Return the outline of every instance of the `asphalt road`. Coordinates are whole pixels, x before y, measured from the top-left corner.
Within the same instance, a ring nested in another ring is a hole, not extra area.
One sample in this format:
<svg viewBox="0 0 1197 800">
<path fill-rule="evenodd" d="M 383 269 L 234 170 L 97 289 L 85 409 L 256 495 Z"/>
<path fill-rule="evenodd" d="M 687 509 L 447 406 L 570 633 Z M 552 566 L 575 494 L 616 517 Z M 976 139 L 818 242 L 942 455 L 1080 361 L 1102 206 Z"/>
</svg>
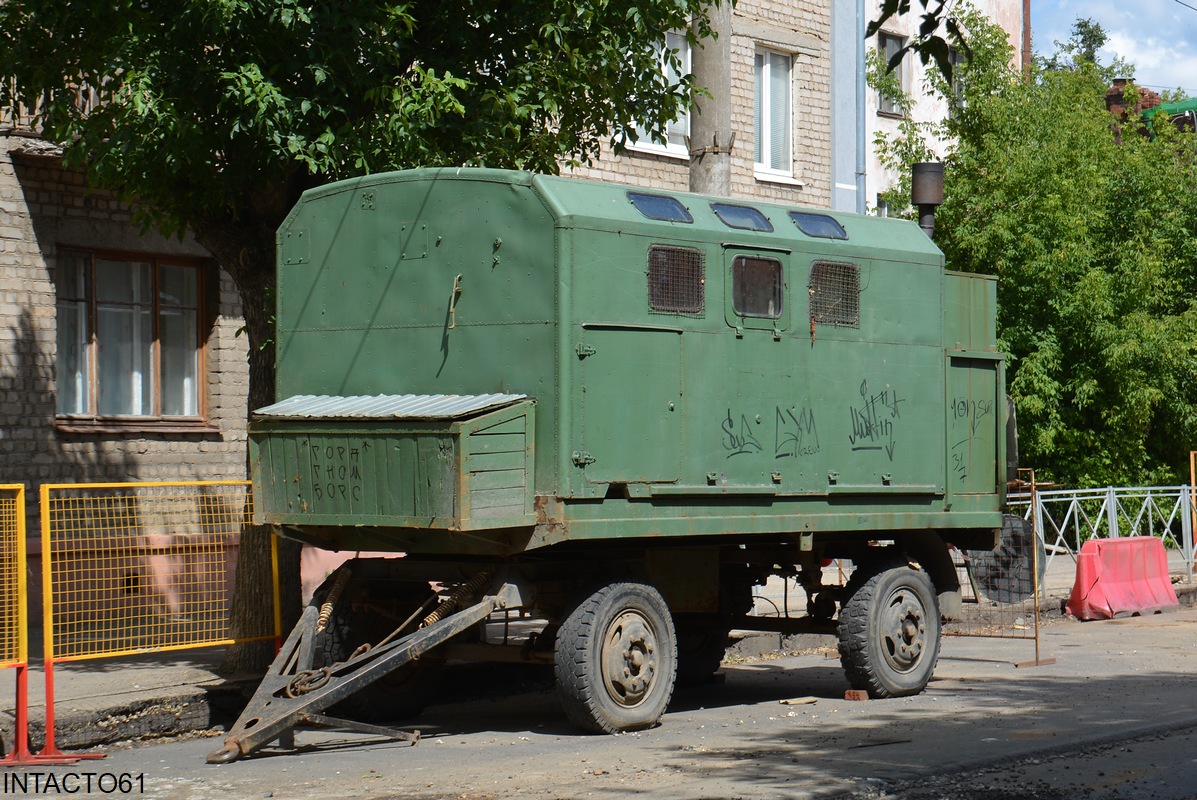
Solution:
<svg viewBox="0 0 1197 800">
<path fill-rule="evenodd" d="M 580 736 L 564 721 L 545 676 L 501 668 L 458 670 L 447 703 L 431 707 L 420 721 L 424 739 L 416 748 L 336 731 L 300 730 L 294 752 L 273 748 L 229 765 L 207 765 L 203 756 L 220 745 L 220 738 L 198 738 L 112 749 L 106 759 L 41 772 L 90 772 L 143 776 L 129 796 L 202 800 L 237 798 L 545 798 L 552 800 L 582 798 L 852 798 L 856 800 L 989 800 L 1088 798 L 1095 800 L 1175 800 L 1197 797 L 1197 677 L 1197 610 L 1160 616 L 1095 623 L 1066 622 L 1044 629 L 1042 656 L 1058 659 L 1054 665 L 1015 668 L 1035 654 L 1029 641 L 947 638 L 930 688 L 920 696 L 890 701 L 848 702 L 838 661 L 815 654 L 727 665 L 723 683 L 680 689 L 662 725 L 647 732 L 614 736 Z M 812 705 L 783 705 L 780 700 L 814 697 Z"/>
</svg>

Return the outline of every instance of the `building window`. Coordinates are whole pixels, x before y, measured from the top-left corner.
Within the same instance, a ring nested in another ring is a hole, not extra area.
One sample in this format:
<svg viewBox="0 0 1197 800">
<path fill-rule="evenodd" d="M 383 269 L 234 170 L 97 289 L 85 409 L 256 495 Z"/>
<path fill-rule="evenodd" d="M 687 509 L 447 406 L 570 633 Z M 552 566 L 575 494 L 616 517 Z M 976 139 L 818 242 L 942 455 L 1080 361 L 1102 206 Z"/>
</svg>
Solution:
<svg viewBox="0 0 1197 800">
<path fill-rule="evenodd" d="M 758 50 L 755 60 L 755 92 L 754 109 L 755 131 L 755 148 L 754 159 L 757 172 L 782 176 L 792 176 L 791 140 L 792 136 L 791 91 L 791 57 L 786 54 L 765 50 Z"/>
<path fill-rule="evenodd" d="M 64 422 L 110 421 L 138 423 L 158 421 L 200 423 L 202 350 L 199 331 L 202 303 L 201 264 L 186 259 L 65 251 L 61 253 L 57 291 L 57 411 Z"/>
<path fill-rule="evenodd" d="M 878 48 L 886 65 L 906 44 L 906 38 L 886 33 L 878 33 Z M 903 114 L 901 103 L 897 98 L 890 97 L 883 93 L 879 93 L 878 100 L 878 113 L 899 116 Z M 908 93 L 906 62 L 905 59 L 892 69 L 900 90 L 903 94 Z"/>
<path fill-rule="evenodd" d="M 952 111 L 964 108 L 964 85 L 961 69 L 968 61 L 964 53 L 952 47 L 949 51 L 949 62 L 952 67 L 951 89 Z"/>
<path fill-rule="evenodd" d="M 655 142 L 645 126 L 639 125 L 634 126 L 639 139 L 634 143 L 629 143 L 628 147 L 633 150 L 657 153 L 689 159 L 690 114 L 688 108 L 676 119 L 667 124 L 664 142 Z M 668 86 L 677 86 L 685 75 L 691 72 L 691 57 L 690 44 L 683 32 L 670 31 L 666 33 L 664 42 L 656 46 L 658 56 L 665 81 Z M 677 61 L 680 65 L 680 72 L 667 56 L 671 51 L 676 54 Z"/>
</svg>

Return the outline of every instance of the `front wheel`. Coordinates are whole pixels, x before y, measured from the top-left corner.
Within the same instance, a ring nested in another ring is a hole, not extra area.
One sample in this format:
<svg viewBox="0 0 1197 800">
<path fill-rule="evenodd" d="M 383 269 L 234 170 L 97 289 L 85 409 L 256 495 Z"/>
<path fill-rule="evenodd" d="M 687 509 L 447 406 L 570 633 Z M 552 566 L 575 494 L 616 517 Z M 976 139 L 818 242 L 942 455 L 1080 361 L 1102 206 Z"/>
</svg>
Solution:
<svg viewBox="0 0 1197 800">
<path fill-rule="evenodd" d="M 846 588 L 848 599 L 841 610 L 839 629 L 839 650 L 842 664 L 852 688 L 867 690 L 872 698 L 890 698 L 918 694 L 926 687 L 934 670 L 940 647 L 940 616 L 933 586 L 926 574 L 901 562 L 894 561 L 873 566 L 862 565 Z"/>
<path fill-rule="evenodd" d="M 564 619 L 556 636 L 555 670 L 558 692 L 567 717 L 579 727 L 593 732 L 612 733 L 646 729 L 656 724 L 666 709 L 674 688 L 677 661 L 676 636 L 668 606 L 654 587 L 642 583 L 618 582 L 606 585 L 580 601 Z"/>
</svg>

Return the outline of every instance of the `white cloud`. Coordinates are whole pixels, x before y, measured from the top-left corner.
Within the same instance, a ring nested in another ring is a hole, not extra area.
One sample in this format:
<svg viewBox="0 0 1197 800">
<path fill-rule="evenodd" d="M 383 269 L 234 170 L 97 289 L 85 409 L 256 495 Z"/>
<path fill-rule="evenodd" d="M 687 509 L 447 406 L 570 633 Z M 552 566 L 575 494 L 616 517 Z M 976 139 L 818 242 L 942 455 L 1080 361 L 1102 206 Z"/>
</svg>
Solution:
<svg viewBox="0 0 1197 800">
<path fill-rule="evenodd" d="M 1192 57 L 1196 49 L 1187 42 L 1171 40 L 1167 41 L 1150 36 L 1140 38 L 1119 32 L 1112 32 L 1106 47 L 1102 51 L 1105 58 L 1109 59 L 1117 55 L 1134 65 L 1136 83 L 1156 89 L 1186 87 L 1191 94 L 1197 91 L 1197 58 Z"/>
<path fill-rule="evenodd" d="M 1054 41 L 1065 41 L 1070 37 L 1073 24 L 1079 18 L 1091 19 L 1099 23 L 1110 38 L 1101 54 L 1108 61 L 1117 55 L 1134 65 L 1137 83 L 1155 88 L 1184 88 L 1189 94 L 1197 96 L 1197 41 L 1197 13 L 1171 0 L 1140 0 L 1134 4 L 1116 0 L 1043 0 L 1032 6 L 1032 29 L 1035 51 L 1044 56 L 1055 51 Z"/>
</svg>

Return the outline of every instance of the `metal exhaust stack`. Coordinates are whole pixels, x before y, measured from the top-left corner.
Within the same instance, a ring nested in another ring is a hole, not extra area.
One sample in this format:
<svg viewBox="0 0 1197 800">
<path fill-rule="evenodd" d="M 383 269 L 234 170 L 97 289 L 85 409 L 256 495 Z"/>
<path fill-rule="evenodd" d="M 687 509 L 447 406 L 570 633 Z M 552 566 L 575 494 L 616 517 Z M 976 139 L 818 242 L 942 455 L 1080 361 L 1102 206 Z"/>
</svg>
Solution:
<svg viewBox="0 0 1197 800">
<path fill-rule="evenodd" d="M 919 224 L 928 237 L 932 237 L 935 226 L 935 208 L 944 202 L 944 164 L 940 162 L 922 162 L 912 165 L 912 204 L 918 207 Z"/>
</svg>

